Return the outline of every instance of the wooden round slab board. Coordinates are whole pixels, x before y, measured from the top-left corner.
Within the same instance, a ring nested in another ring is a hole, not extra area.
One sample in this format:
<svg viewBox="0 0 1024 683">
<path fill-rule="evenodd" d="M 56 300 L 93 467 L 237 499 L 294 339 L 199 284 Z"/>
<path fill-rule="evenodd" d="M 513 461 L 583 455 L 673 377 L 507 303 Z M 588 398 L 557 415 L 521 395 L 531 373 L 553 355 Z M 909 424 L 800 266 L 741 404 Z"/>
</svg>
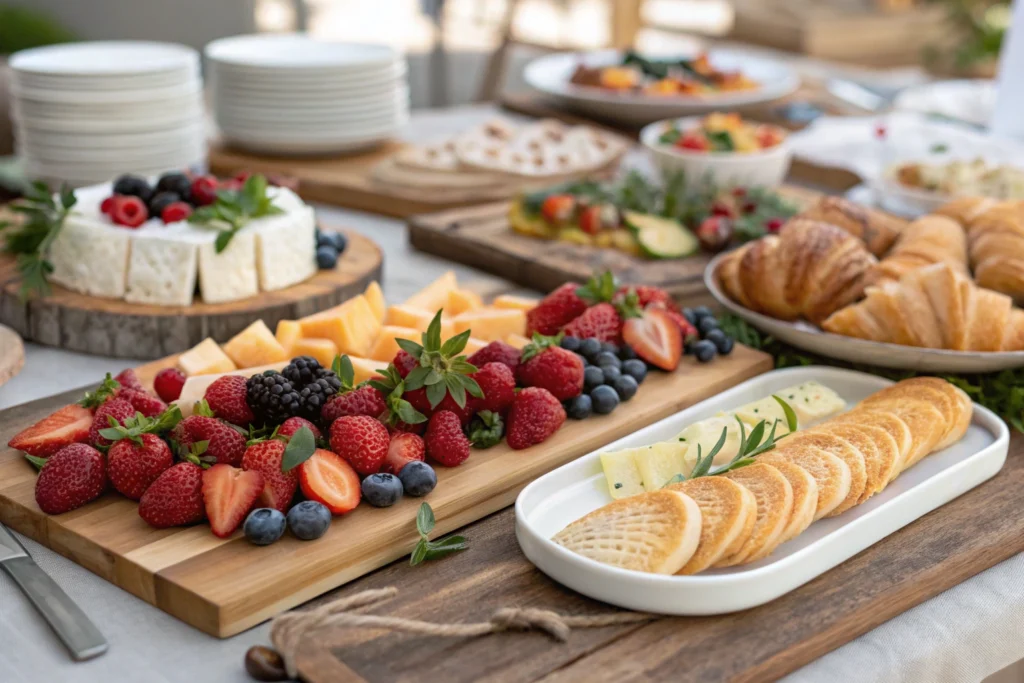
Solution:
<svg viewBox="0 0 1024 683">
<path fill-rule="evenodd" d="M 19 373 L 25 363 L 24 348 L 21 338 L 12 330 L 8 327 L 0 325 L 0 385 L 2 385 Z"/>
<path fill-rule="evenodd" d="M 50 295 L 25 302 L 20 299 L 14 259 L 6 256 L 0 257 L 0 321 L 11 327 L 25 339 L 69 350 L 111 357 L 142 359 L 153 359 L 185 351 L 209 336 L 222 343 L 261 317 L 272 330 L 281 319 L 296 319 L 336 305 L 362 292 L 370 282 L 381 278 L 383 259 L 382 251 L 371 239 L 347 231 L 348 246 L 334 270 L 322 270 L 305 282 L 282 290 L 266 292 L 235 302 L 208 305 L 198 299 L 189 307 L 143 305 L 85 295 L 54 285 Z"/>
</svg>

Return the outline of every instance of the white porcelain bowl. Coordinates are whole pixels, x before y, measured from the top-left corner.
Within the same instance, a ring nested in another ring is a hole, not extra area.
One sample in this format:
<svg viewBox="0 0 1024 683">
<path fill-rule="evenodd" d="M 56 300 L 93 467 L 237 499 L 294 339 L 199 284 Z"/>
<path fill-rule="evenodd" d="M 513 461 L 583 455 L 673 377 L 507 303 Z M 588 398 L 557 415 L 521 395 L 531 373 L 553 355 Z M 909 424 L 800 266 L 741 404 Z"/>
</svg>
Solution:
<svg viewBox="0 0 1024 683">
<path fill-rule="evenodd" d="M 788 142 L 784 140 L 778 145 L 762 152 L 701 152 L 684 150 L 674 146 L 660 143 L 659 137 L 674 126 L 683 130 L 697 126 L 703 117 L 694 116 L 684 118 L 658 121 L 643 128 L 640 135 L 641 142 L 650 152 L 656 164 L 663 174 L 668 175 L 684 171 L 687 184 L 696 185 L 709 178 L 719 185 L 733 186 L 740 185 L 746 186 L 753 185 L 771 187 L 781 184 L 788 172 L 792 155 Z"/>
</svg>

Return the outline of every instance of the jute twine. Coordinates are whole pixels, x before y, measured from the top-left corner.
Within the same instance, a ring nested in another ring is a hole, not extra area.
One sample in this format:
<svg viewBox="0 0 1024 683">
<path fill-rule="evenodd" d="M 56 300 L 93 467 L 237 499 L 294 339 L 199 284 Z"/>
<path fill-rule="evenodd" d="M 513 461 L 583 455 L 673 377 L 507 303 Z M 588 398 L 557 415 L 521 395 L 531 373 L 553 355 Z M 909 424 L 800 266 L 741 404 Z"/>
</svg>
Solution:
<svg viewBox="0 0 1024 683">
<path fill-rule="evenodd" d="M 377 604 L 395 597 L 399 593 L 396 587 L 368 590 L 330 602 L 313 610 L 285 613 L 274 618 L 271 627 L 271 641 L 283 659 L 288 676 L 297 677 L 296 658 L 299 645 L 316 631 L 326 627 L 372 628 L 434 636 L 455 637 L 473 637 L 513 630 L 518 631 L 540 630 L 560 642 L 565 642 L 573 628 L 589 628 L 649 621 L 660 617 L 651 614 L 634 612 L 620 612 L 590 615 L 564 615 L 545 609 L 507 607 L 496 610 L 488 621 L 472 623 L 437 623 L 405 618 L 355 613 L 350 610 Z"/>
</svg>

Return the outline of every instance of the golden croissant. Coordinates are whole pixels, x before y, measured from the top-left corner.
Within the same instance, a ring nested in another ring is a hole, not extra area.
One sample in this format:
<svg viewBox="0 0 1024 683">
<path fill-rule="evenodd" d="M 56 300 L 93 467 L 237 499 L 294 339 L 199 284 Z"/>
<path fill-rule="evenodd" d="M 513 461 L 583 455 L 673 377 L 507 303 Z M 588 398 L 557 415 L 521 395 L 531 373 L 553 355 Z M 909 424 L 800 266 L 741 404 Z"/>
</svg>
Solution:
<svg viewBox="0 0 1024 683">
<path fill-rule="evenodd" d="M 800 213 L 796 217 L 829 223 L 839 227 L 850 234 L 861 239 L 866 245 L 868 250 L 877 257 L 887 252 L 907 225 L 907 221 L 881 211 L 858 205 L 839 197 L 822 197 L 817 203 Z"/>
<path fill-rule="evenodd" d="M 721 285 L 728 296 L 746 308 L 784 320 L 794 320 L 802 317 L 817 323 L 862 296 L 869 270 L 877 261 L 860 239 L 835 225 L 798 218 L 788 222 L 777 235 L 769 235 L 746 245 L 725 256 L 718 271 Z"/>
<path fill-rule="evenodd" d="M 908 272 L 897 281 L 889 281 L 867 288 L 864 300 L 832 313 L 820 326 L 828 332 L 869 340 L 921 347 L 965 351 L 1014 351 L 1024 349 L 1024 311 L 1014 308 L 1010 297 L 978 286 L 965 275 L 946 263 L 937 263 Z"/>
<path fill-rule="evenodd" d="M 951 268 L 965 275 L 969 274 L 967 262 L 967 236 L 961 224 L 952 218 L 939 215 L 928 215 L 914 221 L 906 227 L 892 249 L 872 271 L 870 278 L 872 284 L 899 280 L 904 274 L 921 267 L 940 262 L 949 264 Z"/>
<path fill-rule="evenodd" d="M 980 212 L 971 219 L 967 226 L 970 258 L 976 282 L 980 286 L 1004 293 L 1020 301 L 1024 301 L 1024 203 L 1012 201 L 979 205 Z"/>
</svg>

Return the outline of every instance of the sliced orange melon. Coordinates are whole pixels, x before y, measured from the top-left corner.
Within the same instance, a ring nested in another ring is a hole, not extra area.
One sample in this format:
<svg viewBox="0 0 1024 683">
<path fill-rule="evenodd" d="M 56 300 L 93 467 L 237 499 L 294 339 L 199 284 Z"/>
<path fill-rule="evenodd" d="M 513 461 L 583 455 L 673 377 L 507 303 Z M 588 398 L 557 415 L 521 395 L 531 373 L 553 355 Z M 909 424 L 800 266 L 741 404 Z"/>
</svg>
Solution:
<svg viewBox="0 0 1024 683">
<path fill-rule="evenodd" d="M 292 348 L 297 340 L 302 337 L 302 330 L 299 321 L 283 320 L 278 322 L 275 337 L 287 353 L 291 353 Z"/>
<path fill-rule="evenodd" d="M 491 306 L 502 309 L 515 309 L 527 312 L 536 307 L 538 300 L 534 298 L 528 297 L 509 295 L 500 295 L 492 301 Z"/>
<path fill-rule="evenodd" d="M 381 329 L 369 354 L 370 359 L 387 362 L 393 360 L 400 349 L 396 339 L 408 339 L 420 343 L 421 332 L 413 328 L 385 325 Z"/>
<path fill-rule="evenodd" d="M 447 301 L 444 307 L 444 314 L 451 316 L 456 316 L 464 312 L 479 309 L 483 307 L 483 302 L 481 297 L 476 293 L 471 291 L 459 289 L 449 291 Z"/>
<path fill-rule="evenodd" d="M 297 340 L 291 348 L 290 355 L 294 357 L 301 356 L 309 356 L 315 358 L 324 368 L 330 368 L 334 359 L 338 354 L 338 350 L 336 344 L 332 341 L 328 339 L 310 338 L 302 338 Z"/>
<path fill-rule="evenodd" d="M 517 334 L 511 334 L 506 337 L 505 342 L 517 349 L 523 349 L 531 340 L 524 336 Z"/>
<path fill-rule="evenodd" d="M 207 338 L 192 348 L 179 355 L 177 364 L 184 374 L 188 376 L 230 372 L 237 369 L 235 364 L 212 338 Z"/>
<path fill-rule="evenodd" d="M 411 307 L 434 312 L 444 307 L 447 302 L 449 293 L 457 288 L 457 281 L 454 271 L 448 271 L 429 285 L 406 300 L 405 304 Z"/>
<path fill-rule="evenodd" d="M 223 351 L 234 363 L 238 368 L 245 368 L 274 363 L 287 359 L 286 351 L 262 320 L 257 320 L 248 327 L 224 344 Z"/>
<path fill-rule="evenodd" d="M 376 376 L 387 367 L 388 362 L 374 360 L 372 359 L 349 356 L 353 366 L 354 372 L 354 384 L 359 384 Z"/>
<path fill-rule="evenodd" d="M 385 297 L 378 283 L 374 280 L 368 286 L 363 294 L 370 305 L 379 322 L 383 324 L 385 315 L 386 305 Z"/>
<path fill-rule="evenodd" d="M 487 341 L 493 341 L 503 339 L 512 333 L 521 335 L 525 332 L 526 322 L 526 316 L 523 311 L 514 309 L 499 309 L 486 308 L 473 311 L 468 311 L 452 319 L 456 335 L 468 329 L 473 337 Z"/>
<path fill-rule="evenodd" d="M 489 342 L 472 337 L 470 337 L 462 354 L 467 356 L 472 354 L 486 346 Z"/>
</svg>

